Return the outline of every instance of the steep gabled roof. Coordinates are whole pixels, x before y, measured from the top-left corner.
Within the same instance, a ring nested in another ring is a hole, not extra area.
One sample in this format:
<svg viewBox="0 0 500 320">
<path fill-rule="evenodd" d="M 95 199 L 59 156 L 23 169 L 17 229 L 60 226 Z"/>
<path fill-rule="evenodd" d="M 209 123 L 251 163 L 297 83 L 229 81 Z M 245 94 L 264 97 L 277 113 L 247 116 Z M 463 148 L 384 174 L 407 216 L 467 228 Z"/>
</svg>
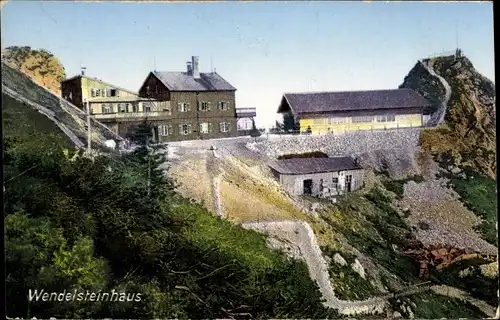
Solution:
<svg viewBox="0 0 500 320">
<path fill-rule="evenodd" d="M 200 73 L 200 78 L 195 78 L 186 72 L 160 72 L 156 71 L 151 73 L 156 77 L 171 91 L 235 91 L 236 89 L 218 74 L 214 72 L 210 73 Z"/>
<path fill-rule="evenodd" d="M 335 157 L 333 158 L 296 158 L 280 160 L 276 160 L 267 164 L 274 170 L 281 174 L 294 175 L 318 173 L 341 171 L 350 170 L 363 169 L 350 157 Z"/>
<path fill-rule="evenodd" d="M 415 91 L 411 89 L 392 89 L 388 90 L 353 91 L 337 92 L 298 93 L 285 93 L 277 113 L 286 112 L 289 106 L 295 114 L 321 112 L 346 111 L 371 110 L 378 109 L 394 109 L 422 107 L 429 105 L 428 101 Z"/>
</svg>

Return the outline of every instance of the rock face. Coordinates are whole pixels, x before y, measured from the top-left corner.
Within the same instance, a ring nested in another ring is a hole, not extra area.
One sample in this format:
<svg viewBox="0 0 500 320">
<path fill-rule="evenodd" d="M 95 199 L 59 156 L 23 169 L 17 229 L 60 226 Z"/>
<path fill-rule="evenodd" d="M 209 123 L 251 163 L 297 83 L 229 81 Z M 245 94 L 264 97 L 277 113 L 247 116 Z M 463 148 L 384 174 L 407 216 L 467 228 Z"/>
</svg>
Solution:
<svg viewBox="0 0 500 320">
<path fill-rule="evenodd" d="M 438 160 L 464 168 L 469 167 L 492 177 L 496 176 L 496 133 L 495 88 L 493 82 L 477 72 L 469 59 L 457 51 L 457 55 L 444 56 L 427 59 L 418 62 L 405 78 L 400 88 L 410 88 L 418 92 L 429 100 L 432 105 L 428 111 L 436 112 L 443 101 L 447 102 L 444 117 L 446 126 L 441 127 L 437 130 L 424 132 L 421 138 L 421 146 L 432 154 L 438 156 Z M 452 91 L 447 93 L 447 87 Z"/>
<path fill-rule="evenodd" d="M 8 65 L 28 75 L 32 80 L 48 89 L 57 95 L 60 95 L 60 83 L 65 77 L 65 70 L 60 60 L 51 53 L 43 49 L 39 50 L 35 50 L 29 47 L 23 47 L 14 46 L 8 47 L 2 52 L 2 60 Z"/>
</svg>

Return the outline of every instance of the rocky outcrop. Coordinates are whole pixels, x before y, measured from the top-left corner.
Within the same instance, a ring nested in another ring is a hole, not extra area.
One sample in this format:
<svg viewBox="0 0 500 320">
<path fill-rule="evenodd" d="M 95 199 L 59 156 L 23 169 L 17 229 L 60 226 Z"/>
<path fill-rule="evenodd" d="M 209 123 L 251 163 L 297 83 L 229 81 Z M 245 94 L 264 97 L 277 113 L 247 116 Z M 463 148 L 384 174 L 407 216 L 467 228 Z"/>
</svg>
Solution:
<svg viewBox="0 0 500 320">
<path fill-rule="evenodd" d="M 432 105 L 428 111 L 436 114 L 430 119 L 437 124 L 444 118 L 445 126 L 431 132 L 424 132 L 421 141 L 423 149 L 438 157 L 438 161 L 464 168 L 468 167 L 492 177 L 496 177 L 496 134 L 495 87 L 492 81 L 477 72 L 470 60 L 458 51 L 456 55 L 444 56 L 427 59 L 418 62 L 405 78 L 400 88 L 411 88 L 418 92 L 429 100 Z"/>
<path fill-rule="evenodd" d="M 59 59 L 51 53 L 43 49 L 37 50 L 27 46 L 23 47 L 15 46 L 11 46 L 2 51 L 2 60 L 8 65 L 22 72 L 30 77 L 36 83 L 47 88 L 56 95 L 60 95 L 60 83 L 65 77 L 65 70 Z"/>
</svg>

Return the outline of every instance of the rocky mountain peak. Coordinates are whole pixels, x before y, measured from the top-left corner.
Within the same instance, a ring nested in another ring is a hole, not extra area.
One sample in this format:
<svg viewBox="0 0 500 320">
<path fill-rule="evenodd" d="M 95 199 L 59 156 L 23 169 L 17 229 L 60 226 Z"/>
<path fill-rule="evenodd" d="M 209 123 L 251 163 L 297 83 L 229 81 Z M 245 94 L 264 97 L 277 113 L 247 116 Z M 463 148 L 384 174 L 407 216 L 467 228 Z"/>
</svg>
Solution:
<svg viewBox="0 0 500 320">
<path fill-rule="evenodd" d="M 494 177 L 496 173 L 495 159 L 496 155 L 496 134 L 495 87 L 493 82 L 478 72 L 471 61 L 458 50 L 456 55 L 451 55 L 419 60 L 405 78 L 399 88 L 410 88 L 418 92 L 429 100 L 432 105 L 427 111 L 433 114 L 430 118 L 435 120 L 430 126 L 440 125 L 436 129 L 424 132 L 421 143 L 434 153 L 454 153 L 453 159 L 447 159 L 455 165 L 474 168 L 485 174 Z M 436 139 L 444 139 L 440 144 Z M 443 145 L 448 145 L 447 150 Z"/>
</svg>

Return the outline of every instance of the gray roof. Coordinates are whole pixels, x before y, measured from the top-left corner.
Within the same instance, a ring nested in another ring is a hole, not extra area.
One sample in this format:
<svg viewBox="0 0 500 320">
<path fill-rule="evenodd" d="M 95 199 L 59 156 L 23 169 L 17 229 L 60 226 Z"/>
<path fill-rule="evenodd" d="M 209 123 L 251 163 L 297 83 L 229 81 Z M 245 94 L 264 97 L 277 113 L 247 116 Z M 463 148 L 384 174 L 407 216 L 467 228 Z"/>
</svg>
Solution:
<svg viewBox="0 0 500 320">
<path fill-rule="evenodd" d="M 329 92 L 307 93 L 285 93 L 279 108 L 277 112 L 282 112 L 286 111 L 286 104 L 289 104 L 292 110 L 295 114 L 321 112 L 344 111 L 370 110 L 379 109 L 393 109 L 419 107 L 429 106 L 429 102 L 414 90 L 405 88 L 405 89 L 376 90 L 364 91 Z"/>
<path fill-rule="evenodd" d="M 152 73 L 171 91 L 235 91 L 236 89 L 218 74 L 214 72 L 210 73 L 200 73 L 200 78 L 195 78 L 186 72 L 158 72 L 156 71 Z"/>
<path fill-rule="evenodd" d="M 353 158 L 349 157 L 337 157 L 333 158 L 296 158 L 280 160 L 276 160 L 270 163 L 269 166 L 281 174 L 295 175 L 304 174 L 319 173 L 350 170 L 361 169 L 361 166 L 356 164 Z"/>
</svg>

